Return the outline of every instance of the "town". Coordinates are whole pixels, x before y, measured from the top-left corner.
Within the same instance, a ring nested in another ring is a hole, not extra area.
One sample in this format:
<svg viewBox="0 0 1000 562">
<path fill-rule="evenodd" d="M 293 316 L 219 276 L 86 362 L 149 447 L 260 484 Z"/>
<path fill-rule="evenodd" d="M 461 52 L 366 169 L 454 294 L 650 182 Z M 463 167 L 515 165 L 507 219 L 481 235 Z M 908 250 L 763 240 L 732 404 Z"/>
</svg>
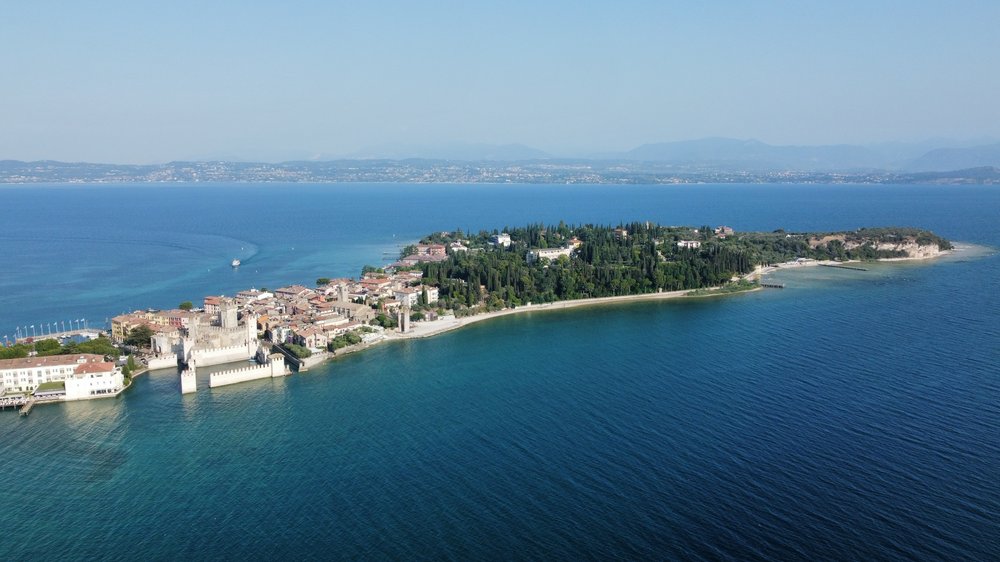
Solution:
<svg viewBox="0 0 1000 562">
<path fill-rule="evenodd" d="M 392 334 L 407 335 L 414 320 L 437 320 L 438 288 L 423 284 L 419 263 L 446 260 L 448 251 L 467 251 L 460 242 L 449 245 L 434 244 L 409 246 L 409 253 L 385 268 L 367 268 L 360 279 L 320 278 L 314 287 L 292 285 L 271 290 L 251 288 L 230 296 L 218 295 L 204 296 L 201 308 L 187 302 L 172 310 L 141 310 L 111 318 L 107 335 L 86 326 L 51 334 L 23 335 L 13 345 L 40 344 L 69 336 L 106 337 L 118 348 L 139 356 L 140 371 L 181 368 L 181 392 L 194 392 L 195 368 L 253 361 L 257 364 L 209 374 L 211 387 L 288 374 L 291 366 L 301 372 L 337 354 L 348 353 L 382 341 Z M 118 396 L 126 387 L 129 371 L 124 360 L 114 362 L 99 354 L 80 353 L 0 359 L 0 407 L 21 407 L 24 414 L 36 403 L 54 402 Z"/>
</svg>

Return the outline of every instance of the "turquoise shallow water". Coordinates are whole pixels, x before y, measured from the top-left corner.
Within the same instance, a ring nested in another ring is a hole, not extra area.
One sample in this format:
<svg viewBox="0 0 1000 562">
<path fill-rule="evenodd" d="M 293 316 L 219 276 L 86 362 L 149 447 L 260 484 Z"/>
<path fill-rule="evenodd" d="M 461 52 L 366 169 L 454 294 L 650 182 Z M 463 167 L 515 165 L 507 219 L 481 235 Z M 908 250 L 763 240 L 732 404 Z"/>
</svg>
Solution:
<svg viewBox="0 0 1000 562">
<path fill-rule="evenodd" d="M 26 420 L 6 411 L 0 418 L 0 551 L 22 558 L 411 558 L 958 559 L 994 559 L 1000 552 L 1000 377 L 1000 258 L 990 249 L 922 265 L 879 265 L 865 273 L 811 269 L 777 274 L 788 288 L 717 299 L 637 303 L 515 315 L 424 340 L 388 344 L 291 378 L 178 395 L 176 375 L 153 372 L 120 399 L 37 408 Z M 99 308 L 102 297 L 132 287 L 136 298 L 172 302 L 214 283 L 239 288 L 244 271 L 197 272 L 184 261 L 203 254 L 205 264 L 230 255 L 229 240 L 254 243 L 262 283 L 346 273 L 398 239 L 453 226 L 457 215 L 484 227 L 544 218 L 611 222 L 647 218 L 669 223 L 730 223 L 739 228 L 832 228 L 894 223 L 927 226 L 950 238 L 1000 246 L 997 192 L 969 188 L 701 186 L 677 190 L 658 188 L 475 187 L 447 186 L 246 186 L 250 194 L 320 197 L 294 221 L 309 241 L 294 241 L 303 255 L 281 264 L 286 235 L 231 219 L 219 224 L 207 207 L 181 213 L 194 189 L 150 188 L 162 215 L 152 214 L 148 233 L 178 225 L 177 239 L 219 240 L 220 248 L 199 254 L 183 243 L 174 255 L 136 235 L 125 258 L 98 242 L 84 255 L 65 231 L 33 231 L 36 247 L 4 231 L 32 282 L 2 276 L 4 326 L 63 307 Z M 114 209 L 116 216 L 141 216 L 146 204 L 123 199 L 121 187 L 86 191 L 2 188 L 0 220 L 28 232 L 30 213 L 50 213 L 69 222 L 86 205 Z M 349 220 L 334 212 L 346 201 L 373 208 L 390 196 L 421 211 Z M 237 186 L 197 187 L 210 202 L 246 193 Z M 88 277 L 91 267 L 117 267 L 114 278 Z M 56 297 L 46 278 L 66 284 Z"/>
</svg>

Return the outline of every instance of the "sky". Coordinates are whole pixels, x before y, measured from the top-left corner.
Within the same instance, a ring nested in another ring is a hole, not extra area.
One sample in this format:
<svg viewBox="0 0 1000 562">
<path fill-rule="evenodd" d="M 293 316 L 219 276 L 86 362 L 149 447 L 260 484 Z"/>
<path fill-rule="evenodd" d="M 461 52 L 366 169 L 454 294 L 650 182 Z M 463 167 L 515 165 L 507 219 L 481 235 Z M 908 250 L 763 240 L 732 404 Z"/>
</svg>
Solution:
<svg viewBox="0 0 1000 562">
<path fill-rule="evenodd" d="M 384 146 L 424 147 L 458 143 L 524 144 L 560 156 L 629 150 L 641 144 L 719 136 L 785 144 L 826 144 L 1000 137 L 1000 1 L 672 1 L 337 2 L 170 1 L 7 2 L 0 19 L 0 159 L 149 163 L 186 159 L 238 158 L 264 160 L 348 156 Z"/>
</svg>

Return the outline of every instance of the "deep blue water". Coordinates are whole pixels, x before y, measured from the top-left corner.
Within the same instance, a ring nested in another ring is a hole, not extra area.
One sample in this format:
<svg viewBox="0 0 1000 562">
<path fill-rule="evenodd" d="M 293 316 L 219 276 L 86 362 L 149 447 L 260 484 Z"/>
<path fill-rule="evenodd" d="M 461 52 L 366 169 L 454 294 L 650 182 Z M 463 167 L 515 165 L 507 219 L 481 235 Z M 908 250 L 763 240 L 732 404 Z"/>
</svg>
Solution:
<svg viewBox="0 0 1000 562">
<path fill-rule="evenodd" d="M 152 373 L 120 399 L 39 407 L 26 419 L 5 411 L 0 419 L 0 550 L 10 558 L 438 558 L 877 559 L 988 560 L 1000 555 L 1000 258 L 991 248 L 921 265 L 878 265 L 866 273 L 812 269 L 781 274 L 788 288 L 718 299 L 614 305 L 504 317 L 430 339 L 385 345 L 283 380 L 250 383 L 181 397 L 173 373 Z M 739 229 L 835 230 L 889 224 L 921 225 L 955 240 L 1000 247 L 1000 191 L 976 187 L 850 186 L 272 186 L 0 187 L 0 240 L 8 267 L 0 278 L 0 333 L 51 319 L 100 318 L 136 307 L 167 306 L 202 295 L 349 274 L 430 230 L 479 229 L 533 221 L 602 222 L 650 220 L 671 224 L 728 224 Z M 238 254 L 246 264 L 234 273 L 227 263 Z"/>
</svg>

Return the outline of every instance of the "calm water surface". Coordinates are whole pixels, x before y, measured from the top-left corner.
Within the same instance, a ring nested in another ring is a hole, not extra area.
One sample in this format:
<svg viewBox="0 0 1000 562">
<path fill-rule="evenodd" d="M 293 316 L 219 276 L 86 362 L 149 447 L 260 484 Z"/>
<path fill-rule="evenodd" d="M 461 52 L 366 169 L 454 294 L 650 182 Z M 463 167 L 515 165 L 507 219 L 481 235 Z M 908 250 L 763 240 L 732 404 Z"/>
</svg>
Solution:
<svg viewBox="0 0 1000 562">
<path fill-rule="evenodd" d="M 1000 553 L 1000 258 L 989 248 L 922 265 L 878 265 L 865 273 L 814 269 L 780 274 L 789 288 L 720 299 L 616 305 L 506 317 L 426 340 L 391 343 L 294 377 L 179 395 L 176 374 L 153 372 L 119 399 L 41 407 L 24 419 L 9 411 L 0 416 L 0 550 L 11 559 L 341 558 L 348 559 L 609 558 L 732 559 L 996 559 Z M 601 222 L 652 220 L 668 224 L 728 224 L 738 229 L 828 230 L 895 224 L 924 226 L 952 239 L 1000 247 L 1000 190 L 887 186 L 724 186 L 638 187 L 578 186 L 117 186 L 0 187 L 0 238 L 8 265 L 0 280 L 0 335 L 21 326 L 81 317 L 100 319 L 135 307 L 170 306 L 208 294 L 351 274 L 429 231 L 502 227 L 534 221 Z M 239 271 L 227 267 L 233 256 L 245 260 Z"/>
</svg>

